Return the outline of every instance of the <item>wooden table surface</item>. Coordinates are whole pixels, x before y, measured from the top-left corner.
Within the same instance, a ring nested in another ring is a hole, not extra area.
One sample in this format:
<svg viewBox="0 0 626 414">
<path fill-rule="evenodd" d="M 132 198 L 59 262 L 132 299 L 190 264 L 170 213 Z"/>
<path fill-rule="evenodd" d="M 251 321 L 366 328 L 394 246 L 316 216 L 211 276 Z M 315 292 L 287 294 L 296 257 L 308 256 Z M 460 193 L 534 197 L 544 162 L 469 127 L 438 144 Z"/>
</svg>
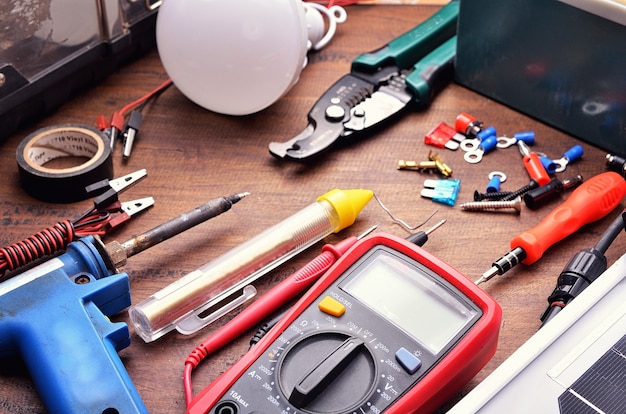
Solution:
<svg viewBox="0 0 626 414">
<path fill-rule="evenodd" d="M 463 161 L 463 152 L 433 148 L 424 143 L 424 134 L 442 120 L 453 125 L 457 115 L 466 111 L 506 135 L 532 130 L 536 135 L 535 150 L 556 158 L 575 144 L 583 145 L 584 157 L 556 176 L 560 178 L 581 174 L 586 178 L 605 171 L 605 152 L 456 84 L 449 84 L 426 111 L 409 111 L 372 137 L 333 150 L 313 164 L 301 164 L 273 159 L 268 152 L 268 142 L 289 140 L 306 126 L 308 110 L 331 83 L 349 71 L 351 61 L 360 53 L 378 48 L 416 25 L 437 10 L 437 6 L 348 6 L 348 18 L 329 47 L 311 55 L 298 84 L 273 106 L 257 114 L 241 117 L 223 116 L 198 107 L 172 86 L 144 110 L 143 123 L 130 160 L 123 162 L 119 145 L 114 154 L 115 177 L 145 168 L 149 176 L 123 194 L 121 201 L 152 196 L 157 204 L 103 239 L 124 241 L 215 197 L 246 191 L 252 194 L 224 214 L 131 258 L 123 269 L 130 276 L 132 301 L 136 303 L 313 202 L 320 195 L 332 189 L 366 188 L 372 190 L 396 216 L 414 225 L 437 213 L 423 229 L 443 218 L 448 221 L 432 235 L 424 248 L 475 281 L 494 261 L 509 250 L 509 239 L 536 224 L 567 196 L 563 195 L 541 210 L 531 211 L 524 206 L 520 214 L 463 212 L 457 204 L 471 200 L 474 190 L 484 191 L 491 171 L 504 171 L 508 177 L 502 190 L 514 190 L 530 181 L 516 147 L 495 150 L 475 165 Z M 122 68 L 100 84 L 69 101 L 51 115 L 23 129 L 0 144 L 1 245 L 11 244 L 63 219 L 74 219 L 92 205 L 90 200 L 66 204 L 46 204 L 27 195 L 19 182 L 14 150 L 22 139 L 37 129 L 63 123 L 94 125 L 98 114 L 109 114 L 153 89 L 168 78 L 155 51 Z M 497 354 L 455 399 L 468 392 L 536 331 L 559 272 L 575 252 L 592 246 L 625 205 L 624 201 L 616 211 L 551 247 L 540 261 L 530 266 L 521 265 L 481 286 L 503 307 L 503 321 Z M 149 410 L 155 413 L 182 413 L 185 409 L 182 381 L 183 362 L 196 345 L 230 319 L 233 313 L 193 336 L 171 333 L 148 345 L 131 330 L 131 345 L 118 353 Z M 379 230 L 404 237 L 408 233 L 395 223 L 373 199 L 350 228 L 328 238 L 266 275 L 258 284 L 259 296 L 318 254 L 323 242 L 334 243 L 346 237 L 356 235 L 376 224 Z M 430 150 L 438 151 L 462 184 L 456 207 L 450 207 L 419 196 L 424 180 L 440 176 L 396 169 L 398 159 L 426 160 Z M 24 364 L 13 357 L 0 363 L 0 412 L 41 412 L 43 408 Z M 195 395 L 245 353 L 252 330 L 201 364 L 192 375 Z M 619 237 L 606 254 L 610 264 L 626 251 L 626 237 Z M 113 319 L 129 321 L 125 310 Z"/>
</svg>

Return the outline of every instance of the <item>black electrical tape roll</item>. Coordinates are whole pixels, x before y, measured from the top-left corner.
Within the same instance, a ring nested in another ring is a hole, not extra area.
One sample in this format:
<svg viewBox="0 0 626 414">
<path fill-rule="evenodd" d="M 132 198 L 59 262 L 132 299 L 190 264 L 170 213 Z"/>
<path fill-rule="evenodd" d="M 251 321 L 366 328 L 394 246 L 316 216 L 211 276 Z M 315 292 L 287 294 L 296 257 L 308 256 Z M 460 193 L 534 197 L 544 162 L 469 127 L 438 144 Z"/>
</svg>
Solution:
<svg viewBox="0 0 626 414">
<path fill-rule="evenodd" d="M 38 130 L 25 138 L 19 145 L 16 152 L 21 184 L 27 193 L 36 198 L 43 201 L 59 203 L 72 202 L 83 200 L 89 197 L 84 187 L 100 180 L 113 178 L 113 164 L 111 154 L 110 142 L 107 136 L 98 130 L 88 126 L 69 124 L 63 124 Z M 89 159 L 80 165 L 67 168 L 54 169 L 45 167 L 46 162 L 62 157 L 79 157 Z"/>
</svg>

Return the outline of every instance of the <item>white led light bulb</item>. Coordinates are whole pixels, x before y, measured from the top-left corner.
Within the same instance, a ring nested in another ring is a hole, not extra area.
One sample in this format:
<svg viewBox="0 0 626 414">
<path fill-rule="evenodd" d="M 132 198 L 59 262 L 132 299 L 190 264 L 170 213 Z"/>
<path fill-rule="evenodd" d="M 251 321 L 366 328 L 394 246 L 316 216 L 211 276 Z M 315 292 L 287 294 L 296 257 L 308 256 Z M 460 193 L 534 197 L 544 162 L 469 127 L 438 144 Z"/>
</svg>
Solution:
<svg viewBox="0 0 626 414">
<path fill-rule="evenodd" d="M 243 115 L 260 111 L 282 96 L 298 79 L 300 72 L 306 63 L 306 52 L 307 32 L 303 6 L 301 0 L 164 0 L 159 10 L 156 29 L 158 50 L 164 67 L 178 89 L 191 100 L 205 108 L 222 114 Z"/>
<path fill-rule="evenodd" d="M 307 63 L 307 50 L 319 44 L 318 48 L 322 48 L 334 32 L 334 25 L 345 20 L 345 11 L 335 9 L 331 14 L 325 13 L 332 27 L 320 41 L 324 20 L 319 18 L 320 13 L 300 0 L 164 0 L 159 8 L 156 27 L 156 37 L 159 54 L 166 71 L 178 89 L 192 101 L 209 110 L 227 115 L 244 115 L 254 113 L 266 108 L 280 98 L 298 81 L 300 73 Z M 308 18 L 309 10 L 313 10 L 313 15 Z"/>
</svg>

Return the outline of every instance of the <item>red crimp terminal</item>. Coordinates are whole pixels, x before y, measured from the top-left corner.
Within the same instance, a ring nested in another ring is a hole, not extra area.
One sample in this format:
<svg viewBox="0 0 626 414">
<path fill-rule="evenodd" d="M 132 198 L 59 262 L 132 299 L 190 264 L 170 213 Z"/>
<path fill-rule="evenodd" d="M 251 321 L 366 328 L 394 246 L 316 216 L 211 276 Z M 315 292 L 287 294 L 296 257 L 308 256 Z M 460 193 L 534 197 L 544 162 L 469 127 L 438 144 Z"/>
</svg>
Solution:
<svg viewBox="0 0 626 414">
<path fill-rule="evenodd" d="M 99 115 L 97 119 L 97 129 L 101 131 L 105 131 L 106 129 L 110 128 L 110 124 L 108 120 L 106 119 L 104 115 Z"/>
</svg>

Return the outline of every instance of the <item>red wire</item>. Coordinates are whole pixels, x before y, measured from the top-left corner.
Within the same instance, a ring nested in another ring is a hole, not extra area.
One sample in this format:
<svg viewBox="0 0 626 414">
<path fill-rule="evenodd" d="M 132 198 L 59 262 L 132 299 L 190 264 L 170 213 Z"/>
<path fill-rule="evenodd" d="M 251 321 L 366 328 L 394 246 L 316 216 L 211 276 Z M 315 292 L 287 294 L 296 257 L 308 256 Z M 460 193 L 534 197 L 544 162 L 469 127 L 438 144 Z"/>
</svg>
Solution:
<svg viewBox="0 0 626 414">
<path fill-rule="evenodd" d="M 159 94 L 173 84 L 172 80 L 168 79 L 152 91 L 145 95 L 140 98 L 133 101 L 123 107 L 118 111 L 114 111 L 108 124 L 118 130 L 121 131 L 124 127 L 126 113 L 132 110 L 140 105 L 145 104 L 148 100 L 153 98 Z M 98 124 L 105 125 L 101 121 L 99 121 Z"/>
<path fill-rule="evenodd" d="M 25 239 L 0 249 L 0 279 L 7 272 L 13 271 L 37 260 L 66 249 L 67 245 L 76 238 L 91 235 L 97 235 L 102 236 L 106 234 L 111 216 L 109 212 L 95 209 L 91 209 L 74 221 L 65 220 L 57 223 L 30 236 Z"/>
<path fill-rule="evenodd" d="M 192 364 L 186 362 L 184 369 L 183 379 L 184 391 L 186 402 L 187 407 L 189 407 L 193 399 L 193 391 L 191 381 L 191 373 L 194 368 Z"/>
<path fill-rule="evenodd" d="M 129 111 L 150 99 L 154 96 L 161 92 L 172 84 L 172 80 L 168 79 L 159 86 L 149 93 L 138 99 L 128 104 L 121 109 L 119 113 L 123 116 Z"/>
<path fill-rule="evenodd" d="M 12 271 L 45 256 L 50 255 L 60 250 L 65 249 L 70 242 L 73 241 L 75 235 L 74 228 L 71 222 L 66 220 L 58 223 L 31 236 L 23 240 L 0 249 L 0 277 L 4 275 L 7 271 Z"/>
</svg>

